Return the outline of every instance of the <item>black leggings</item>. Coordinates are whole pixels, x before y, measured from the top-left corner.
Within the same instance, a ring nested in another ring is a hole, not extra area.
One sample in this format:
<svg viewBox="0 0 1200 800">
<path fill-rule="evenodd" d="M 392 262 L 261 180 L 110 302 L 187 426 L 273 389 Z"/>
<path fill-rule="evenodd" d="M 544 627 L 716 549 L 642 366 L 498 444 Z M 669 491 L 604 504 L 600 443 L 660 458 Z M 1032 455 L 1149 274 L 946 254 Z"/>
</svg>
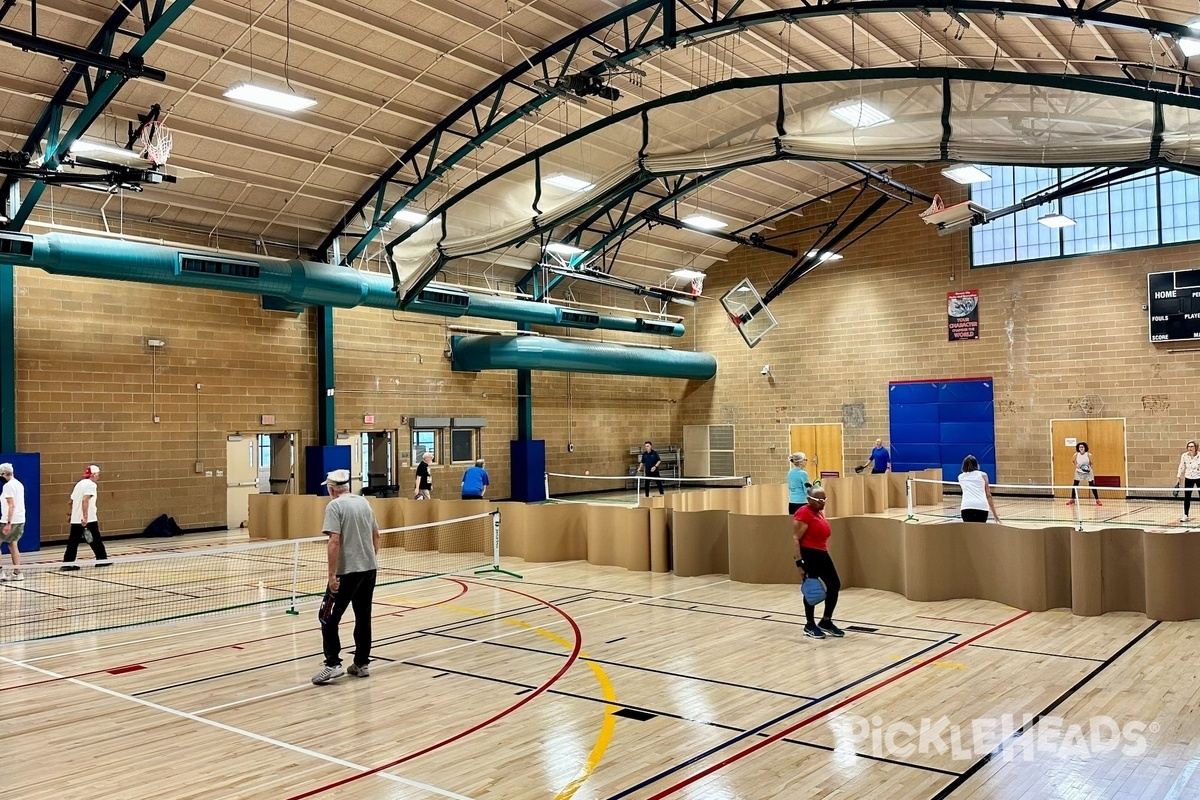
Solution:
<svg viewBox="0 0 1200 800">
<path fill-rule="evenodd" d="M 1191 488 L 1200 487 L 1200 479 L 1196 479 L 1184 478 L 1184 517 L 1189 516 L 1191 502 L 1192 500 L 1192 493 Z"/>
<path fill-rule="evenodd" d="M 802 568 L 806 577 L 814 577 L 820 579 L 825 584 L 826 592 L 822 620 L 831 621 L 838 600 L 841 583 L 833 561 L 827 551 L 809 548 L 801 548 Z M 804 600 L 804 607 L 808 624 L 814 624 L 815 606 Z"/>
<path fill-rule="evenodd" d="M 1099 498 L 1098 491 L 1094 482 L 1095 481 L 1089 481 L 1094 497 L 1098 502 Z M 1080 481 L 1075 479 L 1073 482 L 1073 487 L 1079 487 Z M 1200 486 L 1200 480 L 1196 483 Z"/>
<path fill-rule="evenodd" d="M 975 522 L 986 523 L 989 518 L 989 511 L 981 509 L 960 509 L 960 516 L 964 522 Z"/>
<path fill-rule="evenodd" d="M 100 533 L 98 522 L 92 521 L 86 525 L 71 523 L 69 530 L 69 538 L 64 554 L 63 561 L 68 563 L 76 560 L 78 548 L 81 542 L 87 541 L 88 537 L 84 533 L 90 534 L 90 540 L 89 544 L 97 561 L 106 561 L 108 557 L 106 551 L 105 545 Z"/>
<path fill-rule="evenodd" d="M 788 507 L 788 512 L 789 516 L 794 516 L 797 511 L 801 508 L 805 507 L 807 504 L 806 502 L 794 503 L 789 502 Z"/>
</svg>

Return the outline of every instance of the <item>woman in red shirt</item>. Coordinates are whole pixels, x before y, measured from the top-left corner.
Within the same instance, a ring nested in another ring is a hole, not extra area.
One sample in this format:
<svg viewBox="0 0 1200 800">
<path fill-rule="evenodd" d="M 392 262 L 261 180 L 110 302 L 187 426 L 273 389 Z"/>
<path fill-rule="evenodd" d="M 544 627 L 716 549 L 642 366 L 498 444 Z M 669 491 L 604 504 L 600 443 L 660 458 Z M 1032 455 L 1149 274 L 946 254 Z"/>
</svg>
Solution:
<svg viewBox="0 0 1200 800">
<path fill-rule="evenodd" d="M 824 488 L 817 487 L 808 491 L 807 504 L 798 509 L 793 518 L 796 565 L 802 572 L 802 581 L 806 576 L 820 579 L 826 587 L 823 615 L 819 623 L 814 622 L 815 606 L 805 600 L 804 605 L 807 620 L 804 630 L 804 635 L 823 640 L 827 635 L 839 638 L 844 637 L 844 631 L 833 623 L 832 618 L 837 602 L 841 583 L 834 564 L 827 551 L 827 542 L 831 535 L 831 528 L 823 513 L 827 497 Z"/>
</svg>

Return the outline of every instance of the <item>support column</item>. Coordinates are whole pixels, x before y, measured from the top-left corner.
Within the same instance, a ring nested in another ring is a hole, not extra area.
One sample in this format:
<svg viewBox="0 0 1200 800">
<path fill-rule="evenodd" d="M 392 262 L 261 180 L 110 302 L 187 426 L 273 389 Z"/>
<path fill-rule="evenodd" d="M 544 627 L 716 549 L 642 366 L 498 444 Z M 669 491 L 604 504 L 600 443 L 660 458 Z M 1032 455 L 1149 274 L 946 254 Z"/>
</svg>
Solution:
<svg viewBox="0 0 1200 800">
<path fill-rule="evenodd" d="M 516 374 L 516 386 L 517 440 L 533 440 L 532 371 L 527 369 L 517 369 Z"/>
<path fill-rule="evenodd" d="M 0 452 L 12 453 L 18 451 L 16 423 L 17 404 L 16 381 L 17 371 L 15 353 L 15 268 L 10 264 L 0 264 Z"/>
<path fill-rule="evenodd" d="M 313 310 L 316 315 L 317 374 L 318 440 L 321 446 L 336 446 L 335 389 L 335 378 L 333 344 L 333 307 L 323 306 Z"/>
</svg>

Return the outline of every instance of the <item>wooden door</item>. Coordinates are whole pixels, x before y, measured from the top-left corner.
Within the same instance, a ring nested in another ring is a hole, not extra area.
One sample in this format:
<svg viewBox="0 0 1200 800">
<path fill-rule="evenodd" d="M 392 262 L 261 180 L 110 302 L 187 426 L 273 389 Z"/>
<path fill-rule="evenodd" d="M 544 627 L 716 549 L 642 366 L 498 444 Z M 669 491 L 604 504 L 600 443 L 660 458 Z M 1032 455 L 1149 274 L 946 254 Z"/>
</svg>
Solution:
<svg viewBox="0 0 1200 800">
<path fill-rule="evenodd" d="M 790 452 L 803 451 L 808 457 L 809 461 L 807 470 L 811 479 L 818 480 L 823 472 L 844 475 L 843 433 L 841 424 L 790 425 Z"/>
<path fill-rule="evenodd" d="M 1076 444 L 1086 441 L 1092 458 L 1093 473 L 1102 499 L 1113 499 L 1123 497 L 1125 492 L 1099 487 L 1111 482 L 1123 487 L 1127 486 L 1125 423 L 1124 418 L 1107 418 L 1103 419 L 1063 419 L 1051 421 L 1052 481 L 1056 487 L 1069 487 L 1074 479 L 1074 464 L 1073 460 Z M 1070 489 L 1055 489 L 1056 497 L 1070 497 Z M 1092 495 L 1089 491 L 1084 494 L 1085 500 Z"/>
</svg>

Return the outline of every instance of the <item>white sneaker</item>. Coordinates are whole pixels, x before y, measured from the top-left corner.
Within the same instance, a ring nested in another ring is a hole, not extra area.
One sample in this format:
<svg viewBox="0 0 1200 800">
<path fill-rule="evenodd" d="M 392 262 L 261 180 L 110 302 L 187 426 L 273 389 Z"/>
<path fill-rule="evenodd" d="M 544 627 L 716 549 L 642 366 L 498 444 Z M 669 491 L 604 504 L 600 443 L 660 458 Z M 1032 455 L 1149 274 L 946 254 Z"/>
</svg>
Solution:
<svg viewBox="0 0 1200 800">
<path fill-rule="evenodd" d="M 0 571 L 0 581 L 5 581 L 9 579 L 8 575 L 5 571 L 1 570 Z"/>
<path fill-rule="evenodd" d="M 1179 521 L 1182 523 L 1186 523 L 1190 521 L 1190 517 L 1188 516 L 1182 516 Z"/>
<path fill-rule="evenodd" d="M 24 581 L 25 579 L 23 572 L 16 572 L 8 579 L 15 581 Z"/>
<path fill-rule="evenodd" d="M 312 677 L 311 682 L 316 685 L 321 685 L 344 675 L 346 671 L 339 665 L 330 666 L 326 664 L 322 670 Z"/>
</svg>

